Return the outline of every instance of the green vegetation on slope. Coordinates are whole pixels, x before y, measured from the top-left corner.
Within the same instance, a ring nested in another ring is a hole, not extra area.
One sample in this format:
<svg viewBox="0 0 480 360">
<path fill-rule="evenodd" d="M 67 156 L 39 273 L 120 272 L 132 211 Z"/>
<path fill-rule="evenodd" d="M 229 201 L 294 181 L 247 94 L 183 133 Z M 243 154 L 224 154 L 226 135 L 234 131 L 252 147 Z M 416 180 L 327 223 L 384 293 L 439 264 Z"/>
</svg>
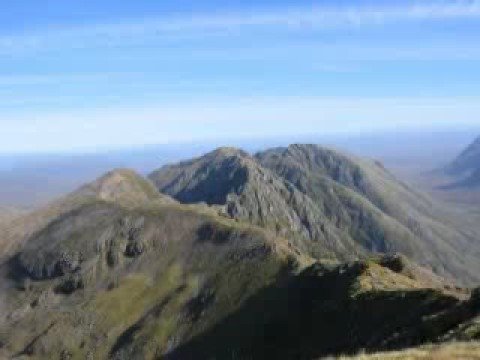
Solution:
<svg viewBox="0 0 480 360">
<path fill-rule="evenodd" d="M 427 200 L 396 181 L 377 164 L 354 160 L 317 147 L 295 146 L 288 149 L 277 149 L 260 161 L 234 149 L 220 149 L 204 158 L 168 168 L 164 180 L 185 196 L 203 196 L 211 181 L 224 191 L 221 199 L 207 198 L 208 204 L 181 204 L 157 192 L 150 182 L 127 170 L 114 171 L 53 205 L 23 219 L 36 219 L 6 262 L 0 266 L 0 356 L 46 359 L 110 358 L 114 359 L 257 358 L 313 358 L 329 355 L 399 349 L 435 342 L 479 339 L 479 292 L 460 288 L 400 256 L 370 256 L 369 251 L 420 250 L 431 238 L 419 236 L 425 231 L 442 232 L 445 228 L 435 228 L 437 219 Z M 410 212 L 419 223 L 404 223 L 404 214 Z M 445 244 L 439 255 L 456 259 Z M 339 263 L 341 257 L 364 259 Z"/>
<path fill-rule="evenodd" d="M 468 342 L 464 343 L 454 342 L 445 344 L 424 346 L 418 348 L 401 351 L 396 351 L 368 354 L 362 354 L 350 357 L 339 357 L 338 360 L 440 360 L 463 359 L 476 360 L 480 359 L 480 342 Z"/>
<path fill-rule="evenodd" d="M 281 276 L 289 265 L 288 249 L 283 240 L 273 238 L 262 230 L 213 215 L 208 209 L 181 205 L 170 201 L 164 202 L 152 201 L 133 206 L 114 200 L 95 200 L 90 199 L 86 204 L 64 213 L 30 238 L 19 254 L 1 268 L 2 276 L 8 271 L 14 277 L 9 280 L 10 286 L 4 293 L 4 308 L 0 309 L 0 342 L 6 354 L 21 354 L 48 359 L 64 356 L 106 358 L 153 358 L 210 327 L 238 307 L 246 299 Z"/>
<path fill-rule="evenodd" d="M 312 358 L 343 353 L 356 353 L 361 349 L 376 350 L 402 348 L 439 340 L 441 336 L 457 325 L 476 316 L 480 310 L 476 299 L 461 301 L 443 288 L 429 288 L 428 283 L 417 280 L 410 274 L 398 273 L 373 261 L 355 263 L 333 267 L 316 264 L 297 275 L 258 292 L 235 313 L 226 318 L 209 331 L 180 347 L 166 357 L 170 359 L 180 359 L 193 357 L 230 359 L 269 358 L 283 359 Z"/>
</svg>

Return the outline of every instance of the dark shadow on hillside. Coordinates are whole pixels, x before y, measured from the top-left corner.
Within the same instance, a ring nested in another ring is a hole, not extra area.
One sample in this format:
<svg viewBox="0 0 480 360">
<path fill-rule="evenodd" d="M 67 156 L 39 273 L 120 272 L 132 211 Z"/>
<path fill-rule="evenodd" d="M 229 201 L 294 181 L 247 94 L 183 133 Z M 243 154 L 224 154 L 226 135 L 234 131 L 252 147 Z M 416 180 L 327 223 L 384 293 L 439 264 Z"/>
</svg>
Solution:
<svg viewBox="0 0 480 360">
<path fill-rule="evenodd" d="M 16 254 L 8 259 L 5 263 L 1 265 L 1 268 L 6 270 L 7 279 L 19 285 L 24 279 L 28 277 L 28 274 L 20 264 L 19 258 L 19 254 Z"/>
<path fill-rule="evenodd" d="M 310 359 L 323 356 L 355 353 L 362 349 L 370 351 L 402 348 L 430 342 L 459 323 L 473 316 L 479 309 L 433 290 L 368 292 L 354 297 L 352 293 L 356 278 L 365 270 L 365 263 L 356 263 L 331 270 L 316 264 L 284 284 L 264 289 L 245 302 L 241 308 L 209 331 L 166 354 L 164 359 Z M 442 316 L 428 317 L 433 314 Z"/>
</svg>

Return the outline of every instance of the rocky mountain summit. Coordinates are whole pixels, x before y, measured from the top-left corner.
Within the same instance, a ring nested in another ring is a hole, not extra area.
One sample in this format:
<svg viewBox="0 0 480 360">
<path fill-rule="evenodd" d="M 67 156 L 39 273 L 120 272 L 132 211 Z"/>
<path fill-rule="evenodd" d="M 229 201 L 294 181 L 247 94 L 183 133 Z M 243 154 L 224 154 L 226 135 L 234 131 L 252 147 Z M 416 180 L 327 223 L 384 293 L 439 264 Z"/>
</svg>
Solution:
<svg viewBox="0 0 480 360">
<path fill-rule="evenodd" d="M 161 192 L 169 195 L 181 202 L 192 203 L 202 202 L 220 207 L 220 212 L 231 218 L 266 228 L 280 236 L 288 238 L 292 247 L 317 259 L 329 258 L 347 260 L 373 253 L 387 253 L 400 252 L 427 266 L 435 268 L 440 274 L 473 282 L 477 282 L 479 269 L 473 256 L 467 255 L 462 250 L 470 247 L 472 239 L 446 221 L 429 198 L 397 180 L 380 163 L 357 158 L 315 145 L 293 145 L 286 148 L 271 149 L 251 156 L 240 150 L 228 148 L 222 148 L 196 159 L 164 167 L 152 173 L 149 177 Z M 213 189 L 219 190 L 212 196 Z"/>
</svg>

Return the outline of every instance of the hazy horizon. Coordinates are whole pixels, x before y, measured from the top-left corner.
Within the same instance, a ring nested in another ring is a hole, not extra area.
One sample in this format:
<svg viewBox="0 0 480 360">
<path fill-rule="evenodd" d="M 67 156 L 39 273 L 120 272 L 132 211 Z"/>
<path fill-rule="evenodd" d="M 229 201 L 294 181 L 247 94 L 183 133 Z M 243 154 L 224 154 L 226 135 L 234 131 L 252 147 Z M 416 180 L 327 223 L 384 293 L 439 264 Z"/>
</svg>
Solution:
<svg viewBox="0 0 480 360">
<path fill-rule="evenodd" d="M 413 173 L 419 174 L 433 170 L 450 162 L 480 134 L 480 127 L 461 130 L 428 132 L 409 131 L 365 134 L 361 135 L 325 136 L 307 135 L 301 136 L 267 137 L 259 139 L 229 139 L 210 141 L 143 146 L 86 153 L 65 152 L 55 153 L 36 153 L 17 155 L 0 155 L 0 203 L 4 205 L 17 206 L 37 206 L 69 192 L 114 168 L 130 168 L 144 175 L 164 165 L 199 156 L 221 146 L 229 146 L 238 147 L 252 153 L 273 147 L 286 146 L 292 143 L 313 143 L 334 148 L 360 156 L 382 161 L 388 169 L 400 175 Z"/>
</svg>

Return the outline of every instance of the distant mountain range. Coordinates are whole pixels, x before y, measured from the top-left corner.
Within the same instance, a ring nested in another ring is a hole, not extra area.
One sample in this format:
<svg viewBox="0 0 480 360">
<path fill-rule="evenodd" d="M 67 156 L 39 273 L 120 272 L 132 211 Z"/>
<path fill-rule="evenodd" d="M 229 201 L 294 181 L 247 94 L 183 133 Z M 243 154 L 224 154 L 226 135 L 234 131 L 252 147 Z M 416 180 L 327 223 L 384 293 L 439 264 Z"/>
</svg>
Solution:
<svg viewBox="0 0 480 360">
<path fill-rule="evenodd" d="M 450 164 L 446 168 L 446 173 L 459 179 L 451 186 L 454 187 L 467 187 L 465 188 L 480 187 L 480 136 L 471 144 Z"/>
<path fill-rule="evenodd" d="M 471 141 L 471 135 L 477 129 L 468 129 L 428 131 L 400 131 L 355 135 L 293 136 L 238 140 L 221 139 L 202 142 L 155 145 L 122 149 L 102 150 L 87 154 L 34 154 L 28 155 L 0 154 L 0 204 L 18 207 L 39 207 L 78 188 L 82 184 L 95 178 L 114 168 L 126 168 L 133 169 L 141 174 L 146 174 L 156 167 L 200 155 L 220 146 L 227 144 L 241 148 L 249 152 L 255 152 L 269 147 L 286 146 L 294 140 L 299 143 L 320 143 L 349 151 L 358 155 L 381 159 L 389 169 L 397 173 L 429 169 L 441 166 L 445 160 L 456 156 L 467 142 Z"/>
<path fill-rule="evenodd" d="M 311 359 L 329 355 L 405 348 L 435 342 L 477 339 L 480 335 L 480 292 L 463 287 L 480 282 L 479 242 L 451 223 L 429 198 L 397 180 L 381 164 L 314 145 L 293 145 L 252 154 L 233 148 L 221 148 L 195 159 L 167 166 L 153 172 L 147 179 L 128 169 L 115 170 L 42 209 L 17 216 L 11 221 L 0 225 L 0 357 L 15 358 L 210 359 Z"/>
</svg>

